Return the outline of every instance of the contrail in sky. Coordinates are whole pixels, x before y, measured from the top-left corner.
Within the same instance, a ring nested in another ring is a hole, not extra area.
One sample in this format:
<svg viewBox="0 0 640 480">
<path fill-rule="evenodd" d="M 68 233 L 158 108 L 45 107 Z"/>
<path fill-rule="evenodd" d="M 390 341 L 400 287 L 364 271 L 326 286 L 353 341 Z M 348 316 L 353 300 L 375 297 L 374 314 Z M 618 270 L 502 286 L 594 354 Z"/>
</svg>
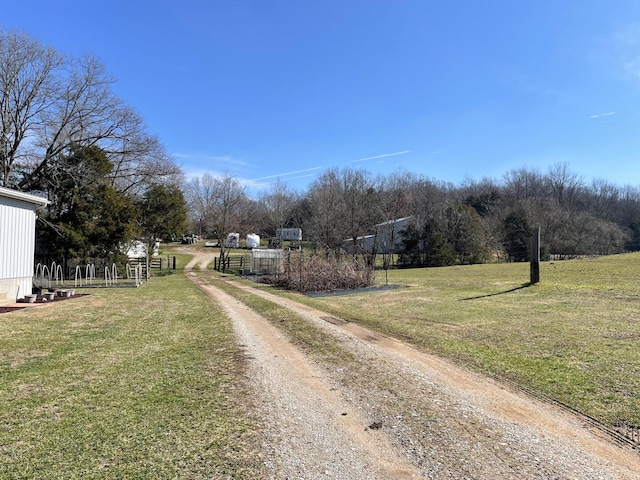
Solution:
<svg viewBox="0 0 640 480">
<path fill-rule="evenodd" d="M 596 118 L 608 116 L 613 115 L 617 112 L 609 112 L 605 113 L 596 115 L 592 115 L 588 118 Z"/>
<path fill-rule="evenodd" d="M 354 163 L 357 162 L 365 161 L 375 159 L 405 154 L 410 153 L 410 151 L 399 151 L 401 152 L 389 153 L 391 154 L 386 154 L 370 157 L 358 159 L 353 161 Z"/>
<path fill-rule="evenodd" d="M 286 176 L 293 175 L 306 172 L 320 169 L 322 167 L 314 167 L 306 169 L 290 172 L 267 176 L 251 180 L 254 181 L 258 181 L 273 178 Z"/>
<path fill-rule="evenodd" d="M 316 174 L 308 174 L 304 175 L 301 175 L 287 178 L 286 181 L 308 177 L 311 177 L 315 175 Z M 276 181 L 272 181 L 270 182 L 266 182 L 266 184 L 273 184 L 278 182 Z"/>
</svg>

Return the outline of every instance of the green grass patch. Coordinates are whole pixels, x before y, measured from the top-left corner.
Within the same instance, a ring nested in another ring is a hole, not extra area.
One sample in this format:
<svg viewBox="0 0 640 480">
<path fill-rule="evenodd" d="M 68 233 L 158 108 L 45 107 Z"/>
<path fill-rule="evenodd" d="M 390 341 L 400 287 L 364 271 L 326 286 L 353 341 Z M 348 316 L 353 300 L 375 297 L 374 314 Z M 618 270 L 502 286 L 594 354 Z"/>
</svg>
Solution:
<svg viewBox="0 0 640 480">
<path fill-rule="evenodd" d="M 88 297 L 0 315 L 0 478 L 261 478 L 258 449 L 253 436 L 258 424 L 249 416 L 248 390 L 242 379 L 242 360 L 230 323 L 219 308 L 182 275 L 168 275 L 145 283 L 138 289 L 90 289 Z"/>
</svg>

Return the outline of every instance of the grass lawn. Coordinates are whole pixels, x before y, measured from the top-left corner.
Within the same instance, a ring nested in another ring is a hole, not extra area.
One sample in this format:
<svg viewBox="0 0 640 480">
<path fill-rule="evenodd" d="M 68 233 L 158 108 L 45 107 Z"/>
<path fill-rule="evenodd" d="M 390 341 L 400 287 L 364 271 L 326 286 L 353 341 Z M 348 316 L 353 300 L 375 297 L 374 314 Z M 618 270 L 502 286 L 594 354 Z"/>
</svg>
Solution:
<svg viewBox="0 0 640 480">
<path fill-rule="evenodd" d="M 0 478 L 262 478 L 257 443 L 253 436 L 258 424 L 247 413 L 250 407 L 248 391 L 242 379 L 242 361 L 230 323 L 213 303 L 180 273 L 155 278 L 138 288 L 86 289 L 91 296 L 0 315 Z"/>
<path fill-rule="evenodd" d="M 259 422 L 251 417 L 251 400 L 243 376 L 243 360 L 231 326 L 219 308 L 179 273 L 156 277 L 139 288 L 85 289 L 91 296 L 0 315 L 0 478 L 263 478 L 258 437 Z M 591 259 L 542 263 L 540 285 L 528 286 L 528 264 L 504 264 L 389 271 L 389 282 L 406 288 L 342 296 L 313 298 L 277 291 L 341 317 L 412 342 L 419 347 L 496 376 L 505 377 L 612 425 L 621 420 L 633 424 L 640 424 L 640 352 L 640 253 Z M 301 338 L 312 348 L 337 361 L 352 361 L 334 344 L 291 316 L 291 334 Z M 253 307 L 281 320 L 282 307 L 253 298 Z M 191 257 L 177 253 L 178 268 L 182 268 Z"/>
<path fill-rule="evenodd" d="M 633 424 L 640 424 L 640 274 L 640 252 L 592 259 L 546 262 L 541 265 L 541 283 L 528 287 L 529 264 L 496 264 L 420 269 L 393 270 L 389 272 L 389 283 L 407 287 L 373 293 L 313 298 L 280 292 L 341 317 L 406 340 L 420 347 L 487 373 L 512 380 L 522 386 L 544 394 L 613 426 L 620 420 Z M 384 272 L 379 272 L 380 278 L 384 282 Z"/>
</svg>

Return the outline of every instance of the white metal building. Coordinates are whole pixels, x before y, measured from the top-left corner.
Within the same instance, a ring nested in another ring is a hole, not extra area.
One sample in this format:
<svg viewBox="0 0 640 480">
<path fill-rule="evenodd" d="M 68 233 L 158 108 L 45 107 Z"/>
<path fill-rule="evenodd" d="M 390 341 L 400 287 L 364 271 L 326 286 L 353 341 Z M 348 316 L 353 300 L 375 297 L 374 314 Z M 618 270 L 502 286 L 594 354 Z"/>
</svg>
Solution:
<svg viewBox="0 0 640 480">
<path fill-rule="evenodd" d="M 410 216 L 387 221 L 376 225 L 375 225 L 369 235 L 358 237 L 354 243 L 353 239 L 347 239 L 343 241 L 343 247 L 347 252 L 376 253 L 380 254 L 387 253 L 398 253 L 401 249 L 403 238 L 402 232 L 415 220 Z"/>
<path fill-rule="evenodd" d="M 49 203 L 47 199 L 0 187 L 0 304 L 12 303 L 26 295 L 31 294 L 34 270 L 36 208 L 45 206 Z"/>
</svg>

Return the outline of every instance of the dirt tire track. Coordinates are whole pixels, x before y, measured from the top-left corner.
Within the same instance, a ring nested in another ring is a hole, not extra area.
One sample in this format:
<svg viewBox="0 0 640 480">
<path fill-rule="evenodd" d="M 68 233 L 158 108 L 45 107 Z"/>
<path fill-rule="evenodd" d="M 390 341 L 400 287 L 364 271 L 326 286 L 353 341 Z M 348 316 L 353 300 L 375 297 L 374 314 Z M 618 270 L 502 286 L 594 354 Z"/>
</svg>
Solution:
<svg viewBox="0 0 640 480">
<path fill-rule="evenodd" d="M 614 479 L 640 479 L 640 457 L 635 451 L 615 445 L 577 418 L 558 408 L 534 399 L 484 376 L 472 373 L 394 339 L 333 317 L 297 302 L 234 282 L 236 286 L 293 310 L 335 338 L 367 365 L 368 372 L 345 373 L 342 369 L 324 370 L 313 364 L 287 342 L 277 330 L 245 306 L 193 274 L 187 274 L 226 308 L 249 355 L 258 355 L 252 363 L 253 379 L 258 390 L 267 394 L 266 414 L 272 421 L 268 436 L 273 445 L 266 450 L 275 459 L 270 465 L 274 478 L 412 478 L 417 475 L 401 457 L 409 458 L 423 478 L 502 478 L 535 479 L 545 478 Z M 346 443 L 334 439 L 329 445 L 314 437 L 320 432 L 322 437 L 327 430 L 339 431 L 356 435 Z M 385 429 L 374 432 L 359 430 L 373 416 L 385 419 Z M 372 383 L 357 386 L 359 375 L 383 378 L 387 390 L 381 391 Z M 292 364 L 296 366 L 298 382 L 314 394 L 302 394 L 302 387 L 288 388 Z M 288 403 L 297 397 L 303 400 L 294 407 Z M 350 424 L 340 413 L 348 413 Z M 368 439 L 374 439 L 379 443 L 366 444 Z M 390 443 L 400 452 L 393 454 Z M 207 265 L 194 260 L 204 270 Z"/>
<path fill-rule="evenodd" d="M 263 399 L 263 417 L 267 419 L 269 428 L 265 433 L 267 440 L 267 463 L 273 478 L 302 479 L 402 479 L 421 478 L 418 474 L 391 446 L 386 438 L 378 432 L 362 428 L 368 423 L 354 407 L 341 399 L 323 378 L 323 373 L 315 366 L 308 362 L 303 353 L 284 338 L 278 330 L 248 307 L 212 285 L 188 272 L 189 278 L 220 304 L 231 319 L 240 342 L 249 358 L 252 382 Z"/>
<path fill-rule="evenodd" d="M 184 269 L 186 273 L 187 272 L 191 271 L 197 266 L 200 271 L 206 271 L 208 265 L 213 262 L 215 258 L 219 258 L 219 252 L 211 252 L 213 253 L 199 254 L 193 257 L 187 264 Z M 179 250 L 183 253 L 193 253 L 185 249 Z"/>
</svg>

